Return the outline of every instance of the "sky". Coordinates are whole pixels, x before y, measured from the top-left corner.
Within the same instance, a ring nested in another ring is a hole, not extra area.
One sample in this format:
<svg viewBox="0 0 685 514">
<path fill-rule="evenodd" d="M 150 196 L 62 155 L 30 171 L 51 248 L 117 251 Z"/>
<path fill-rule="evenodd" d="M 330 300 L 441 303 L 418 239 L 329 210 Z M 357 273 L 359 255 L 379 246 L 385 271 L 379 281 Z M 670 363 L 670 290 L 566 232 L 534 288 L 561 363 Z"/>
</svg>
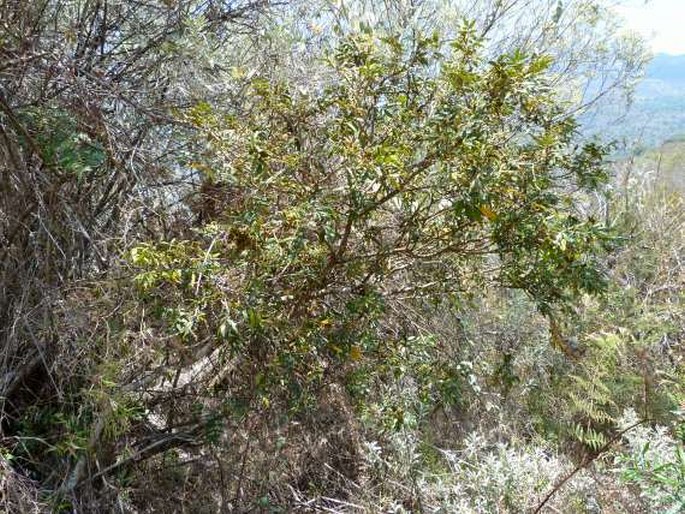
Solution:
<svg viewBox="0 0 685 514">
<path fill-rule="evenodd" d="M 625 17 L 627 27 L 640 33 L 647 38 L 652 50 L 656 53 L 685 54 L 685 0 L 628 0 L 616 9 Z"/>
</svg>

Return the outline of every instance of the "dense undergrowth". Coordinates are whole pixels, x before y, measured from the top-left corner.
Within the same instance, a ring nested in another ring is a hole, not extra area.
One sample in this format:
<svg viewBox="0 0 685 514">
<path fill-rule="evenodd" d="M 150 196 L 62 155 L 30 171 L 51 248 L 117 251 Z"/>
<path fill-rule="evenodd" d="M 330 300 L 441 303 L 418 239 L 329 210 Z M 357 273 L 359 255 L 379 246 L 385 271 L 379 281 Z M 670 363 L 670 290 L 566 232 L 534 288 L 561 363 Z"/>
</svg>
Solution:
<svg viewBox="0 0 685 514">
<path fill-rule="evenodd" d="M 577 96 L 580 78 L 604 76 L 610 91 L 631 85 L 642 64 L 639 42 L 621 36 L 603 3 L 579 1 L 546 5 L 533 16 L 526 2 L 484 2 L 482 11 L 464 4 L 389 3 L 379 23 L 371 15 L 379 8 L 359 2 L 344 6 L 195 1 L 147 2 L 113 1 L 0 2 L 0 94 L 1 382 L 0 509 L 9 512 L 503 512 L 680 512 L 685 506 L 685 268 L 685 196 L 658 172 L 658 157 L 610 164 L 607 145 L 582 139 L 573 115 L 594 102 Z"/>
</svg>

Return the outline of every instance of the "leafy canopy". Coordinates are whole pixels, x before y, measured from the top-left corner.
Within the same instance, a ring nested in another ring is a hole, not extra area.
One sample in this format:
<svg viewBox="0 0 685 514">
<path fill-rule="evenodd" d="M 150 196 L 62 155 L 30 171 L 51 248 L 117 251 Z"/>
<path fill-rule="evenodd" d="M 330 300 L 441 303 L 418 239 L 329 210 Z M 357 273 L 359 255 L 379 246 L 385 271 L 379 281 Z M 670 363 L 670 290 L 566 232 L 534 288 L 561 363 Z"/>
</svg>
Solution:
<svg viewBox="0 0 685 514">
<path fill-rule="evenodd" d="M 585 218 L 575 204 L 578 191 L 595 191 L 606 178 L 601 163 L 606 150 L 596 144 L 577 144 L 574 120 L 565 115 L 545 76 L 551 59 L 514 51 L 487 63 L 481 56 L 481 42 L 467 23 L 449 46 L 434 36 L 404 40 L 364 33 L 348 36 L 329 57 L 326 83 L 304 90 L 287 83 L 258 78 L 250 80 L 248 105 L 240 112 L 222 112 L 203 102 L 183 114 L 185 120 L 195 126 L 208 151 L 192 164 L 204 174 L 201 225 L 195 238 L 139 247 L 132 253 L 143 297 L 169 333 L 192 349 L 201 344 L 242 362 L 244 391 L 265 391 L 275 386 L 288 397 L 300 398 L 313 384 L 332 379 L 359 364 L 384 360 L 391 342 L 381 335 L 385 311 L 391 302 L 478 292 L 479 285 L 490 282 L 527 291 L 544 311 L 581 293 L 599 291 L 603 282 L 596 257 L 610 238 L 605 228 L 593 218 Z"/>
</svg>

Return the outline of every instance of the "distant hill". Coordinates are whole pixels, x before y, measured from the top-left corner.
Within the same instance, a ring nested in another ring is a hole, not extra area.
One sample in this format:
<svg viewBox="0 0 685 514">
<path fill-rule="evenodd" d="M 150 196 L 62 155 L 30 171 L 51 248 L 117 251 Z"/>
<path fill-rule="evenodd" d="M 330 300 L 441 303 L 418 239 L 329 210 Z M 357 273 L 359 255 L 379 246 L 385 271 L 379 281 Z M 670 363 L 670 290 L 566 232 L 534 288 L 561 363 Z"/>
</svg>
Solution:
<svg viewBox="0 0 685 514">
<path fill-rule="evenodd" d="M 627 111 L 625 106 L 617 103 L 604 103 L 598 106 L 595 112 L 581 120 L 584 129 L 589 135 L 598 134 L 605 140 L 614 140 L 627 143 L 623 150 L 619 149 L 617 157 L 629 159 L 635 168 L 649 173 L 660 183 L 670 189 L 685 192 L 685 55 L 675 55 L 657 54 L 646 70 L 645 77 L 636 88 L 633 103 Z"/>
<path fill-rule="evenodd" d="M 685 55 L 677 55 L 657 54 L 647 68 L 644 79 L 637 87 L 635 92 L 638 103 L 646 101 L 670 99 L 679 99 L 685 97 Z"/>
<path fill-rule="evenodd" d="M 648 79 L 659 80 L 668 83 L 678 82 L 685 83 L 685 55 L 656 54 L 648 67 L 646 75 Z"/>
<path fill-rule="evenodd" d="M 632 157 L 632 161 L 637 169 L 653 173 L 655 178 L 667 187 L 674 190 L 678 190 L 685 193 L 685 137 L 681 138 L 675 138 L 667 141 L 658 147 L 644 151 Z"/>
<path fill-rule="evenodd" d="M 625 141 L 629 147 L 636 146 L 646 148 L 655 147 L 674 137 L 685 134 L 685 55 L 677 55 L 657 54 L 648 67 L 643 81 L 637 86 L 633 103 L 627 111 L 625 105 L 614 103 L 603 103 L 598 109 L 581 120 L 587 134 L 601 134 L 603 138 Z"/>
</svg>

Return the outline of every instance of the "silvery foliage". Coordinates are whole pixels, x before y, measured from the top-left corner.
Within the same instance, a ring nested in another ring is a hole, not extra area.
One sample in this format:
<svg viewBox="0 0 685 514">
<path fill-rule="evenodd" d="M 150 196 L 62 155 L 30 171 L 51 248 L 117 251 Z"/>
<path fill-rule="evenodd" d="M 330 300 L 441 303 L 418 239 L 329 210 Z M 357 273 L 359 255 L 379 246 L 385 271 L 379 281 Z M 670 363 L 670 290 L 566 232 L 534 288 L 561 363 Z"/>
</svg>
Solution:
<svg viewBox="0 0 685 514">
<path fill-rule="evenodd" d="M 624 434 L 625 451 L 615 455 L 615 471 L 623 481 L 638 485 L 641 497 L 646 501 L 653 512 L 675 513 L 682 512 L 685 507 L 685 450 L 681 441 L 675 440 L 664 426 L 651 427 L 646 424 L 642 424 L 630 429 Z M 636 424 L 639 419 L 637 413 L 631 409 L 625 411 L 618 425 L 626 429 Z"/>
</svg>

